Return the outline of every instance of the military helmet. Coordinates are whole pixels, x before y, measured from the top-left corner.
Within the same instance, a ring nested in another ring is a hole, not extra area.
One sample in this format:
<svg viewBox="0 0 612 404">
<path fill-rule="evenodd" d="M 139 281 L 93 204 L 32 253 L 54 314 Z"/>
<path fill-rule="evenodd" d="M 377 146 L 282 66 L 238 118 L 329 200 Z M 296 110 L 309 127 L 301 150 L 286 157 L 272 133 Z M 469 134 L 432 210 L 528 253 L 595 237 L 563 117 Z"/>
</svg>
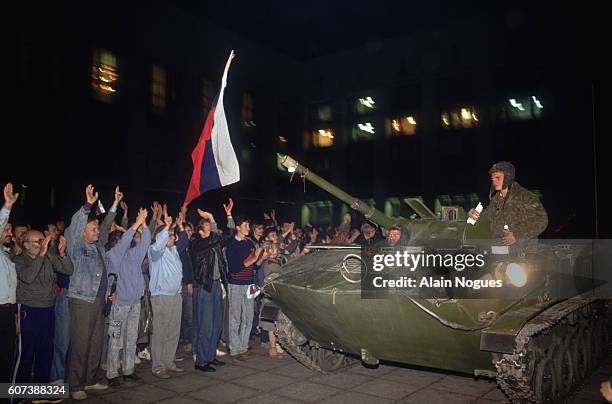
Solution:
<svg viewBox="0 0 612 404">
<path fill-rule="evenodd" d="M 515 178 L 515 168 L 513 164 L 509 162 L 505 161 L 501 161 L 494 164 L 489 170 L 489 174 L 496 172 L 503 172 L 504 174 L 503 188 L 508 188 Z"/>
</svg>

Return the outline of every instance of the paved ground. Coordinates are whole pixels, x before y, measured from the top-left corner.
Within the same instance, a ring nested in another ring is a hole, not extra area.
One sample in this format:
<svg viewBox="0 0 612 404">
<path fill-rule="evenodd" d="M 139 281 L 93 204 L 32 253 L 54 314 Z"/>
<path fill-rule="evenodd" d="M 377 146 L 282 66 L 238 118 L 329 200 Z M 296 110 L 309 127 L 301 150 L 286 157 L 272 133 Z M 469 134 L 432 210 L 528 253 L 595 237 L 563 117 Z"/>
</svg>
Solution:
<svg viewBox="0 0 612 404">
<path fill-rule="evenodd" d="M 359 363 L 331 375 L 321 375 L 304 367 L 291 358 L 270 359 L 262 354 L 238 365 L 229 363 L 214 373 L 204 373 L 194 370 L 191 357 L 178 364 L 187 371 L 164 381 L 156 378 L 150 373 L 150 362 L 145 361 L 137 367 L 137 373 L 144 378 L 144 382 L 98 392 L 89 392 L 89 398 L 85 403 L 104 403 L 138 404 L 155 402 L 175 404 L 202 403 L 229 403 L 238 402 L 254 404 L 259 403 L 348 403 L 352 404 L 367 403 L 464 403 L 493 404 L 503 402 L 506 398 L 494 382 L 461 376 L 387 365 L 382 365 L 375 369 L 364 368 Z M 608 361 L 591 376 L 588 382 L 570 402 L 575 403 L 593 404 L 602 402 L 598 385 L 612 373 L 612 359 Z"/>
</svg>

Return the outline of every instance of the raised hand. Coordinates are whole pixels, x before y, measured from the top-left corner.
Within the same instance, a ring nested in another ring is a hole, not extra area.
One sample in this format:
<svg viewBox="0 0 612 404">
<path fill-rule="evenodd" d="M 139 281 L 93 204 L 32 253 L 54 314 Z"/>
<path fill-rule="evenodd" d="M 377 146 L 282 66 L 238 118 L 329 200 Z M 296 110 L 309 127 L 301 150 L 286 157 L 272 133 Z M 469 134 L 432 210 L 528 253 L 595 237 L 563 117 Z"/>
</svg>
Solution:
<svg viewBox="0 0 612 404">
<path fill-rule="evenodd" d="M 169 229 L 172 224 L 173 220 L 174 219 L 170 216 L 166 216 L 168 215 L 164 216 L 163 223 L 165 225 L 166 229 Z"/>
<path fill-rule="evenodd" d="M 233 207 L 233 202 L 232 198 L 229 198 L 228 204 L 223 204 L 223 206 L 227 216 L 231 216 Z"/>
<path fill-rule="evenodd" d="M 141 208 L 140 207 L 135 223 L 136 227 L 137 227 L 145 223 L 146 223 L 146 219 L 148 215 L 148 213 L 147 209 Z"/>
<path fill-rule="evenodd" d="M 271 220 L 276 220 L 276 214 L 275 209 L 272 209 L 269 216 Z"/>
<path fill-rule="evenodd" d="M 270 218 L 270 216 L 268 215 L 269 214 L 264 212 L 264 219 L 269 220 Z"/>
<path fill-rule="evenodd" d="M 119 190 L 119 186 L 117 186 L 115 190 L 115 204 L 117 204 L 118 206 L 119 202 L 123 199 L 123 193 Z"/>
<path fill-rule="evenodd" d="M 164 203 L 163 206 L 163 213 L 164 217 L 168 216 L 168 211 L 167 204 Z"/>
<path fill-rule="evenodd" d="M 181 210 L 178 215 L 176 221 L 176 225 L 182 232 L 184 220 L 184 214 Z"/>
<path fill-rule="evenodd" d="M 212 215 L 210 212 L 204 211 L 200 209 L 197 209 L 197 212 L 200 217 L 204 219 L 212 219 Z"/>
<path fill-rule="evenodd" d="M 117 223 L 112 223 L 111 228 L 111 232 L 114 231 L 120 231 L 124 233 L 126 232 L 126 229 L 121 226 L 116 224 Z"/>
<path fill-rule="evenodd" d="M 61 257 L 65 257 L 66 255 L 66 250 L 67 246 L 66 239 L 63 237 L 65 236 L 60 235 L 59 237 L 58 246 L 58 250 L 59 254 Z"/>
<path fill-rule="evenodd" d="M 49 235 L 48 237 L 47 235 L 41 243 L 41 248 L 39 254 L 39 256 L 45 256 L 48 250 L 48 247 L 51 241 L 51 236 Z"/>
<path fill-rule="evenodd" d="M 12 183 L 7 183 L 4 188 L 4 198 L 5 200 L 4 207 L 8 209 L 11 209 L 13 205 L 17 200 L 19 196 L 19 193 L 15 194 L 13 192 L 13 187 Z"/>
<path fill-rule="evenodd" d="M 95 192 L 94 186 L 90 184 L 86 187 L 86 195 L 87 203 L 91 204 L 92 205 L 97 201 L 99 196 L 97 192 Z"/>
</svg>

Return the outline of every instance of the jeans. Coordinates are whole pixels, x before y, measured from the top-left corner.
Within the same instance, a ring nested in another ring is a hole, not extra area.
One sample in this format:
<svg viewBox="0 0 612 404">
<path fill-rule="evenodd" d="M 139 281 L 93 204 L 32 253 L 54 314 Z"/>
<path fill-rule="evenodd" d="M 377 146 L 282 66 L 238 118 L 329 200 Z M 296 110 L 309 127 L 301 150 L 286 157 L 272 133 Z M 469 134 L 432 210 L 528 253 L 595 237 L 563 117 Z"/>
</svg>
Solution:
<svg viewBox="0 0 612 404">
<path fill-rule="evenodd" d="M 16 331 L 15 319 L 16 305 L 13 304 L 5 307 L 0 307 L 0 359 L 0 383 L 9 383 L 12 378 L 12 370 L 15 351 Z"/>
<path fill-rule="evenodd" d="M 19 310 L 21 318 L 20 326 L 21 342 L 22 348 L 16 381 L 22 383 L 48 383 L 53 357 L 54 313 L 54 307 L 37 308 L 24 305 L 21 305 Z M 32 369 L 34 373 L 33 378 L 31 377 Z"/>
<path fill-rule="evenodd" d="M 228 284 L 229 294 L 229 315 L 230 319 L 229 328 L 229 347 L 231 355 L 236 355 L 244 353 L 248 350 L 249 339 L 254 315 L 254 300 L 247 297 L 247 291 L 250 285 L 242 285 Z"/>
<path fill-rule="evenodd" d="M 113 303 L 110 315 L 108 331 L 109 340 L 107 360 L 107 378 L 110 379 L 118 377 L 118 364 L 119 354 L 122 349 L 123 353 L 123 359 L 122 374 L 126 376 L 134 373 L 134 363 L 136 352 L 136 343 L 138 336 L 138 331 L 140 315 L 140 303 L 132 305 L 121 305 Z"/>
<path fill-rule="evenodd" d="M 61 293 L 57 296 L 55 304 L 55 322 L 54 345 L 54 353 L 50 377 L 50 381 L 60 380 L 66 379 L 66 370 L 68 351 L 70 343 L 70 314 L 68 302 L 68 289 L 61 289 Z"/>
<path fill-rule="evenodd" d="M 180 340 L 184 343 L 192 343 L 193 331 L 193 320 L 192 315 L 193 309 L 192 300 L 192 296 L 189 296 L 187 289 L 187 285 L 183 283 L 181 292 L 182 298 L 182 314 L 181 323 Z M 195 294 L 195 287 L 194 292 Z"/>
<path fill-rule="evenodd" d="M 193 350 L 196 356 L 196 365 L 201 366 L 205 365 L 215 359 L 217 346 L 221 335 L 223 320 L 223 304 L 220 281 L 213 281 L 212 289 L 210 293 L 200 287 L 194 287 L 193 303 L 194 317 Z"/>
</svg>

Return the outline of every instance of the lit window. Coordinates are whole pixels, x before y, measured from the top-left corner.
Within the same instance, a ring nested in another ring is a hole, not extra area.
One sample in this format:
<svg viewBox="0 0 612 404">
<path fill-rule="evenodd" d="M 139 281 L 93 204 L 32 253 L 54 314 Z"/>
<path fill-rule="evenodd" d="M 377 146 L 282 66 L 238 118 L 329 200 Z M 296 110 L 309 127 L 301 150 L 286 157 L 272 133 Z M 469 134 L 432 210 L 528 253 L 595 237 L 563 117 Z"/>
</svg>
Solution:
<svg viewBox="0 0 612 404">
<path fill-rule="evenodd" d="M 417 126 L 417 122 L 415 117 L 411 115 L 408 116 L 392 118 L 387 121 L 387 135 L 404 135 L 408 136 L 416 134 Z"/>
<path fill-rule="evenodd" d="M 248 127 L 252 127 L 256 126 L 254 119 L 254 103 L 252 95 L 247 93 L 243 93 L 242 112 L 242 116 L 243 126 Z"/>
<path fill-rule="evenodd" d="M 165 69 L 157 65 L 153 65 L 152 70 L 151 99 L 153 107 L 158 110 L 163 110 L 166 106 L 166 82 L 167 82 Z"/>
<path fill-rule="evenodd" d="M 334 136 L 332 130 L 328 128 L 324 129 L 319 129 L 312 132 L 313 144 L 316 147 L 328 147 L 333 145 L 334 140 Z"/>
<path fill-rule="evenodd" d="M 118 71 L 117 57 L 109 51 L 101 49 L 94 50 L 92 68 L 92 85 L 94 97 L 100 101 L 107 102 L 113 102 L 118 90 L 117 84 L 119 76 Z"/>
<path fill-rule="evenodd" d="M 364 122 L 358 123 L 353 125 L 352 132 L 352 136 L 354 141 L 365 140 L 372 140 L 377 132 L 377 130 L 371 122 Z"/>
<path fill-rule="evenodd" d="M 354 109 L 357 114 L 367 114 L 375 111 L 377 107 L 376 102 L 372 97 L 368 96 L 365 97 L 357 98 L 354 103 Z"/>
<path fill-rule="evenodd" d="M 534 96 L 529 97 L 515 98 L 509 98 L 502 108 L 503 117 L 508 120 L 527 120 L 535 118 L 540 118 L 544 107 L 541 100 Z"/>
<path fill-rule="evenodd" d="M 202 105 L 203 109 L 207 114 L 212 106 L 213 100 L 214 99 L 213 86 L 211 81 L 203 79 L 202 84 Z"/>
<path fill-rule="evenodd" d="M 461 107 L 456 110 L 453 110 L 449 112 L 443 112 L 441 115 L 441 123 L 444 128 L 471 128 L 477 126 L 479 122 L 479 115 L 474 107 Z"/>
</svg>

